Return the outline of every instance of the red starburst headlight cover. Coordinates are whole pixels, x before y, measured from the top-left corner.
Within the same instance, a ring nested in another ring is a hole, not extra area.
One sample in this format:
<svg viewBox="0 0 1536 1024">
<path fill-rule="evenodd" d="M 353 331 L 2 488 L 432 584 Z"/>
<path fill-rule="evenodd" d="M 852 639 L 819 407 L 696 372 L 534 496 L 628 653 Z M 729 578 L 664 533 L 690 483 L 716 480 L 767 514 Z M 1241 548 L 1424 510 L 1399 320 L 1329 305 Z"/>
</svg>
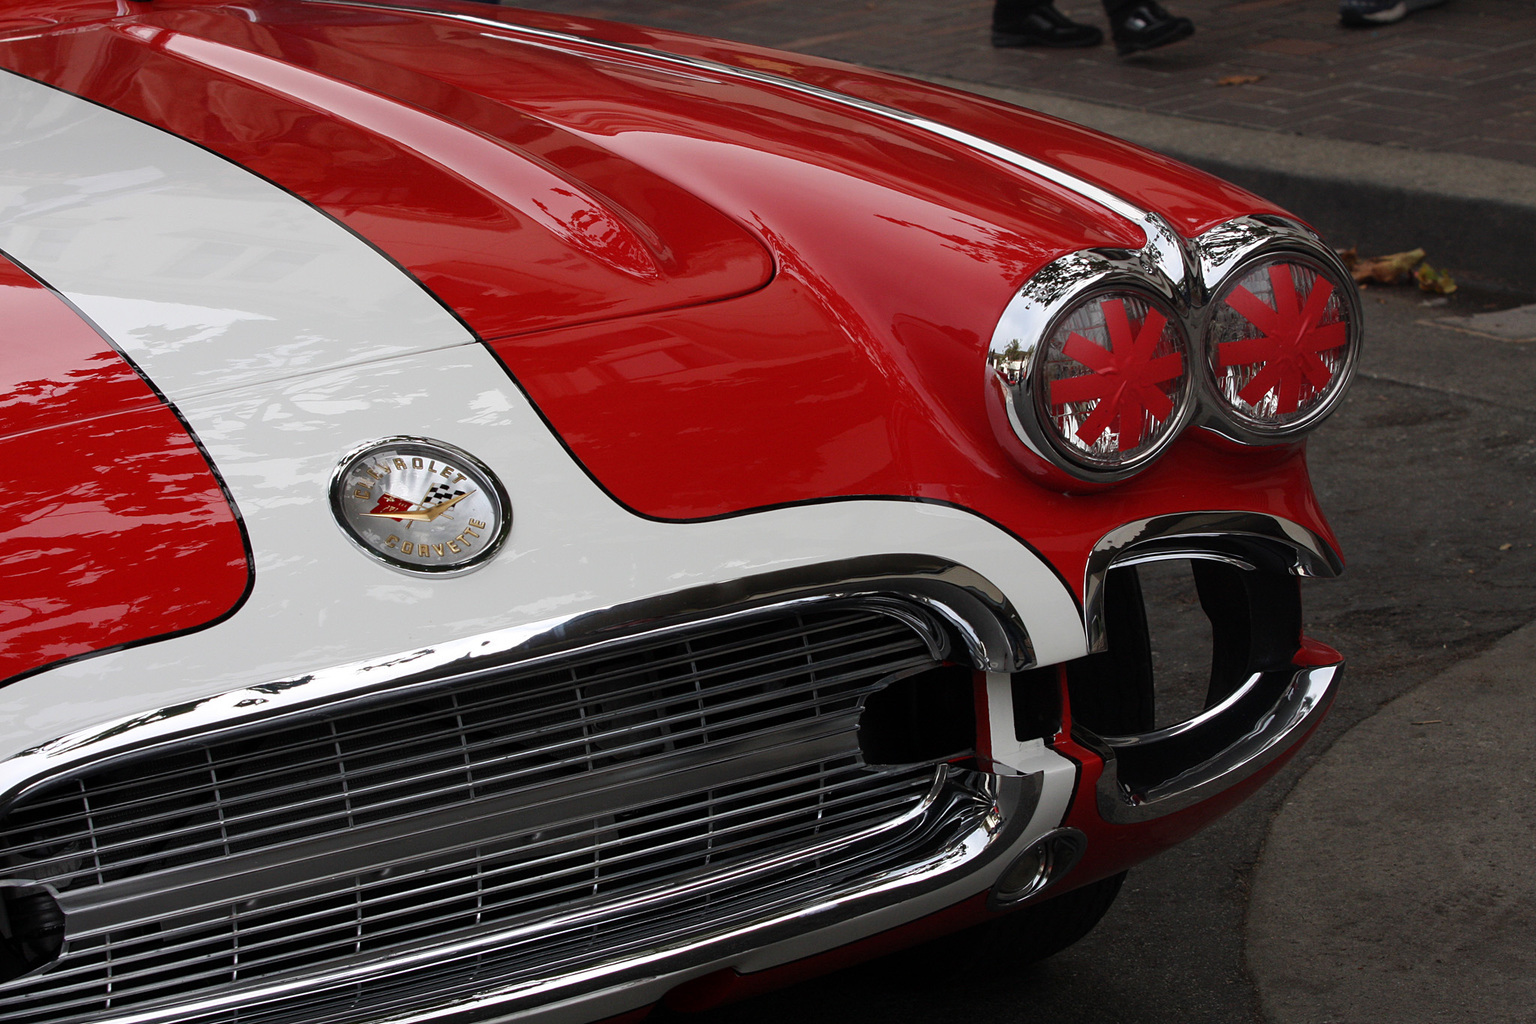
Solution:
<svg viewBox="0 0 1536 1024">
<path fill-rule="evenodd" d="M 1042 386 L 1036 391 L 1037 413 L 1053 446 L 1071 462 L 1091 470 L 1114 471 L 1133 468 L 1150 460 L 1160 451 L 1182 419 L 1189 395 L 1188 344 L 1178 319 L 1147 295 L 1127 289 L 1093 294 L 1058 320 L 1046 342 L 1039 369 Z"/>
<path fill-rule="evenodd" d="M 1307 259 L 1284 257 L 1253 266 L 1224 288 L 1214 301 L 1207 346 L 1207 361 L 1215 393 L 1229 416 L 1240 425 L 1261 434 L 1283 434 L 1310 426 L 1326 412 L 1343 390 L 1352 349 L 1352 307 L 1343 289 L 1348 287 Z"/>
</svg>

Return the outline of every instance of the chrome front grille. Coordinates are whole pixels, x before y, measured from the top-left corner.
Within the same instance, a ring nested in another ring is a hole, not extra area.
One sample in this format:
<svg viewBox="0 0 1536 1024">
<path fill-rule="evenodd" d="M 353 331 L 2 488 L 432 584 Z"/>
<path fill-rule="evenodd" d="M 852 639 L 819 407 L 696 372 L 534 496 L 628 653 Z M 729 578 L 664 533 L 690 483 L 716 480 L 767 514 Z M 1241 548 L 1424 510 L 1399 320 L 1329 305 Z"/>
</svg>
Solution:
<svg viewBox="0 0 1536 1024">
<path fill-rule="evenodd" d="M 739 617 L 574 654 L 531 667 L 484 670 L 256 723 L 222 736 L 114 758 L 39 784 L 8 808 L 0 825 L 0 878 L 44 880 L 57 892 L 66 917 L 66 946 L 55 964 L 0 988 L 0 1018 L 18 1024 L 96 1020 L 159 1011 L 178 1021 L 277 1022 L 326 1019 L 363 1019 L 429 989 L 448 994 L 544 977 L 701 927 L 782 905 L 844 879 L 900 863 L 934 835 L 923 814 L 942 790 L 943 768 L 869 768 L 859 756 L 856 732 L 862 699 L 890 678 L 936 664 L 924 637 L 900 618 L 868 610 L 824 608 Z M 403 959 L 393 983 L 354 981 L 348 972 L 385 954 Z M 319 977 L 300 1004 L 273 994 L 286 981 Z M 427 946 L 440 951 L 417 965 L 411 959 Z"/>
</svg>

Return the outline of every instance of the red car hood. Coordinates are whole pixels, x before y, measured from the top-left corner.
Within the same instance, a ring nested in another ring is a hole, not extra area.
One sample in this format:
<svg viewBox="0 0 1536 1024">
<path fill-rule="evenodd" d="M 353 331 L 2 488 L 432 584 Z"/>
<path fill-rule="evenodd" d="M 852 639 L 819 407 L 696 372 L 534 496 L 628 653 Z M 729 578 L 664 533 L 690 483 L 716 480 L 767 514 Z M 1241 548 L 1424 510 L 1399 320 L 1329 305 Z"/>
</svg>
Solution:
<svg viewBox="0 0 1536 1024">
<path fill-rule="evenodd" d="M 1092 246 L 1138 246 L 1141 230 L 1081 196 L 890 120 L 776 86 L 643 55 L 485 25 L 487 17 L 689 55 L 831 88 L 954 121 L 1126 194 L 1190 231 L 1256 205 L 1251 197 L 1166 161 L 1070 126 L 888 77 L 742 47 L 718 50 L 704 40 L 467 4 L 456 7 L 476 20 L 454 20 L 398 9 L 321 3 L 79 0 L 14 6 L 0 19 L 0 64 L 175 132 L 248 167 L 331 213 L 406 267 L 485 339 L 714 301 L 761 288 L 786 252 L 880 241 L 864 228 L 872 217 L 908 230 L 965 260 L 991 315 L 1023 277 L 1065 252 Z M 77 21 L 71 32 L 44 35 L 25 30 L 61 18 Z"/>
</svg>

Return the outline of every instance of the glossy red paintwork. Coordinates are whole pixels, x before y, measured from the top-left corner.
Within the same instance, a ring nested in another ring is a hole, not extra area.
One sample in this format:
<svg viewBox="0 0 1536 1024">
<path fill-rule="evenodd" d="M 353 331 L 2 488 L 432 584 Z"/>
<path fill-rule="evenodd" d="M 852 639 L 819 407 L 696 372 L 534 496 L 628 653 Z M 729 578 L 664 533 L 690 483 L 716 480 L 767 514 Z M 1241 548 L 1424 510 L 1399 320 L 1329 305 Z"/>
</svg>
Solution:
<svg viewBox="0 0 1536 1024">
<path fill-rule="evenodd" d="M 0 8 L 0 33 L 12 31 L 29 31 L 38 29 L 120 17 L 143 5 L 132 0 L 12 0 Z"/>
<path fill-rule="evenodd" d="M 400 19 L 353 14 L 297 5 L 249 4 L 255 18 L 157 3 L 135 5 L 142 14 L 63 35 L 0 41 L 0 64 L 128 113 L 218 151 L 326 209 L 408 268 L 484 337 L 705 301 L 760 288 L 772 275 L 771 258 L 757 238 L 677 185 L 576 135 L 455 85 L 377 59 L 412 41 Z M 361 34 L 358 53 L 338 50 L 327 38 Z M 448 50 L 443 55 L 462 64 L 479 55 Z"/>
<path fill-rule="evenodd" d="M 224 616 L 242 600 L 250 579 L 246 548 L 238 522 L 208 464 L 176 416 L 117 353 L 68 306 L 11 263 L 0 258 L 0 317 L 6 328 L 0 367 L 0 520 L 5 523 L 5 552 L 0 575 L 0 681 L 59 660 L 196 628 Z"/>
<path fill-rule="evenodd" d="M 1251 449 L 1192 430 L 1134 480 L 1092 493 L 1060 493 L 1024 472 L 989 420 L 984 358 L 993 324 L 1019 284 L 1059 255 L 1089 247 L 1137 247 L 1141 230 L 1067 190 L 889 120 L 766 86 L 430 18 L 272 0 L 20 3 L 0 14 L 0 64 L 178 134 L 268 178 L 356 231 L 425 284 L 490 345 L 585 468 L 617 499 L 644 516 L 693 520 L 788 503 L 868 496 L 950 503 L 979 512 L 1033 546 L 1078 593 L 1093 543 L 1125 522 L 1189 510 L 1249 510 L 1278 515 L 1332 538 L 1313 497 L 1300 444 Z M 0 261 L 0 305 L 9 333 L 0 390 L 0 505 L 8 525 L 0 631 L 0 681 L 61 659 L 201 627 L 237 608 L 253 579 L 239 524 L 209 466 L 174 413 L 73 311 L 15 267 Z M 463 11 L 682 53 L 807 82 L 948 122 L 1078 174 L 1163 215 L 1186 235 L 1273 206 L 1193 170 L 1086 130 L 957 92 L 828 62 L 656 31 L 466 5 Z M 1094 801 L 1102 761 L 1064 734 L 1054 745 L 1083 766 L 1066 822 L 1090 835 L 1088 853 L 1063 888 L 1111 874 L 1189 835 L 1248 795 L 1285 760 L 1190 810 L 1133 827 L 1105 824 Z M 677 988 L 666 1004 L 696 1010 L 898 948 L 990 917 L 984 892 L 938 914 L 823 955 L 750 976 L 722 970 Z M 42 37 L 19 29 L 73 20 L 73 31 Z M 1332 652 L 1308 646 L 1298 658 L 1328 659 Z"/>
<path fill-rule="evenodd" d="M 1027 479 L 988 423 L 983 364 L 991 329 L 1017 285 L 1056 256 L 1090 246 L 1139 246 L 1141 230 L 1074 194 L 897 123 L 776 88 L 542 43 L 443 19 L 251 0 L 233 18 L 209 1 L 158 0 L 130 17 L 46 40 L 0 40 L 0 63 L 181 134 L 265 175 L 352 226 L 425 282 L 487 340 L 589 472 L 623 503 L 650 517 L 688 519 L 859 494 L 924 499 L 969 506 L 1029 541 L 1078 589 L 1091 544 L 1125 521 L 1190 509 L 1256 510 L 1284 516 L 1326 535 L 1297 447 L 1241 452 L 1188 435 L 1136 480 L 1099 494 L 1064 496 Z M 825 62 L 643 30 L 467 5 L 462 10 L 676 50 L 825 85 L 943 118 L 1084 174 L 1194 230 L 1238 214 L 1274 210 L 1238 189 L 1087 131 L 958 94 Z M 570 201 L 591 204 L 593 233 L 581 244 L 532 212 L 557 178 L 572 185 Z M 682 261 L 656 278 L 641 271 L 664 250 Z M 486 146 L 494 144 L 511 170 L 493 168 Z M 766 284 L 765 246 L 777 268 Z"/>
<path fill-rule="evenodd" d="M 1040 487 L 1024 474 L 997 440 L 986 415 L 978 333 L 942 324 L 953 323 L 952 291 L 942 287 L 905 294 L 834 294 L 824 281 L 794 261 L 769 288 L 736 301 L 649 318 L 645 323 L 590 325 L 497 346 L 589 470 L 621 500 L 643 512 L 665 518 L 703 517 L 751 507 L 836 496 L 887 495 L 951 502 L 976 510 L 1024 538 L 1051 561 L 1074 588 L 1080 587 L 1088 554 L 1099 538 L 1128 521 L 1193 509 L 1248 510 L 1278 515 L 1330 536 L 1311 491 L 1300 446 L 1253 449 L 1232 445 L 1202 430 L 1188 431 L 1155 465 L 1126 483 L 1094 494 L 1066 494 Z M 883 342 L 865 323 L 891 323 L 891 337 Z M 847 308 L 854 300 L 863 305 L 863 319 Z"/>
<path fill-rule="evenodd" d="M 1135 201 L 1167 218 L 1177 231 L 1192 236 L 1233 217 L 1257 209 L 1276 211 L 1274 205 L 1222 180 L 1151 151 L 1071 123 L 1024 111 L 1017 107 L 977 95 L 817 57 L 638 26 L 514 10 L 505 15 L 525 24 L 611 41 L 644 46 L 779 75 L 938 120 L 1038 158 Z"/>
<path fill-rule="evenodd" d="M 417 275 L 485 337 L 693 303 L 756 289 L 772 270 L 766 252 L 743 228 L 770 243 L 793 225 L 776 223 L 775 201 L 832 207 L 840 216 L 814 226 L 823 239 L 839 239 L 843 220 L 916 216 L 938 243 L 1009 254 L 981 285 L 991 307 L 1027 274 L 1061 253 L 1089 245 L 1139 245 L 1141 232 L 1064 189 L 998 173 L 987 161 L 961 148 L 831 103 L 804 101 L 787 91 L 681 73 L 660 65 L 561 51 L 510 32 L 494 39 L 477 26 L 351 9 L 250 2 L 234 18 L 213 4 L 159 2 L 130 18 L 63 36 L 0 43 L 0 63 L 176 132 L 259 172 L 336 215 Z"/>
</svg>

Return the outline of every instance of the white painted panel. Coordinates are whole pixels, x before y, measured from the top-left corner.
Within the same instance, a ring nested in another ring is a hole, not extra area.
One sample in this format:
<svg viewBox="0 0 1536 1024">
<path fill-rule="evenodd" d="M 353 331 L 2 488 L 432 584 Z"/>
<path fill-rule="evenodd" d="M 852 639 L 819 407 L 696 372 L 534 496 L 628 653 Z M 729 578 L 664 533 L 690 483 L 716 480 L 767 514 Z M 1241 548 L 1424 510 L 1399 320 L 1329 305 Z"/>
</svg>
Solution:
<svg viewBox="0 0 1536 1024">
<path fill-rule="evenodd" d="M 269 378 L 291 376 L 410 352 L 468 344 L 474 340 L 432 297 L 402 275 L 389 261 L 326 216 L 228 161 L 159 130 L 10 73 L 0 72 L 0 247 L 67 294 L 178 402 Z"/>
</svg>

